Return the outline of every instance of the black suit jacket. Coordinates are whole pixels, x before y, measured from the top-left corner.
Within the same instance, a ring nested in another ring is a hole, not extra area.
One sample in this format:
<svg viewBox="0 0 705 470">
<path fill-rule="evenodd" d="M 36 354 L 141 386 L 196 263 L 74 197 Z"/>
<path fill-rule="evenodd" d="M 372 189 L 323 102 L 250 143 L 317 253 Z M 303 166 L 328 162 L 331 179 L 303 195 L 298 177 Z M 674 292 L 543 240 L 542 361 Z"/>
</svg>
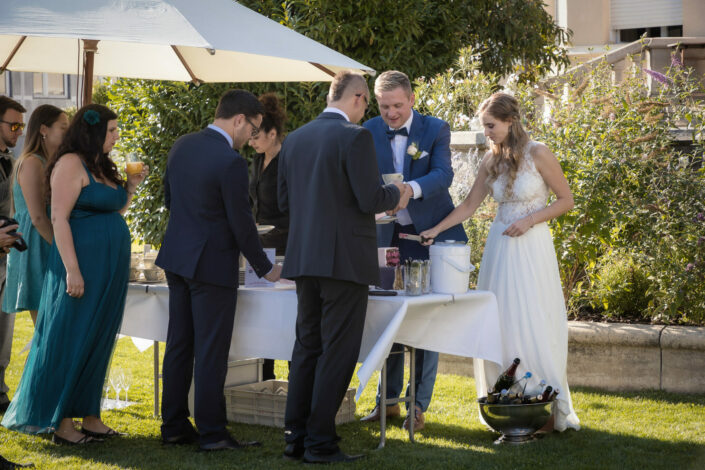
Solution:
<svg viewBox="0 0 705 470">
<path fill-rule="evenodd" d="M 372 135 L 368 130 L 348 122 L 341 114 L 325 112 L 316 119 L 289 134 L 283 144 L 279 157 L 278 194 L 280 209 L 289 212 L 290 225 L 286 256 L 282 276 L 288 278 L 307 276 L 325 277 L 368 285 L 377 283 L 379 275 L 374 214 L 392 209 L 398 204 L 400 193 L 394 185 L 380 186 L 380 178 Z"/>
<path fill-rule="evenodd" d="M 231 148 L 226 138 L 214 130 L 207 128 L 199 132 L 189 134 L 178 139 L 170 151 L 164 180 L 165 205 L 170 211 L 168 225 L 156 264 L 166 270 L 187 278 L 223 287 L 238 287 L 238 254 L 243 253 L 259 276 L 265 275 L 272 267 L 261 246 L 249 204 L 247 162 L 239 153 Z"/>
</svg>

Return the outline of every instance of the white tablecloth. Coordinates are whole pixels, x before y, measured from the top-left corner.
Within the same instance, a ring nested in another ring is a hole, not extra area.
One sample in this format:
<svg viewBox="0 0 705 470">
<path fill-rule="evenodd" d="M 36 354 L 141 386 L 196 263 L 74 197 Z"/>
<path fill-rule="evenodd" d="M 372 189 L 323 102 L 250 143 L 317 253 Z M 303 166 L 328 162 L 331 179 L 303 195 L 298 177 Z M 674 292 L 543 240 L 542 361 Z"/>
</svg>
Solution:
<svg viewBox="0 0 705 470">
<path fill-rule="evenodd" d="M 359 359 L 362 364 L 357 373 L 360 383 L 356 396 L 357 400 L 376 369 L 380 370 L 394 342 L 448 354 L 485 359 L 501 365 L 503 361 L 496 299 L 492 293 L 485 291 L 471 291 L 460 295 L 433 294 L 418 296 L 370 297 Z M 230 359 L 261 357 L 285 360 L 290 360 L 295 340 L 295 327 L 297 303 L 296 293 L 293 288 L 239 288 L 230 354 Z M 128 291 L 124 317 L 120 333 L 128 336 L 166 342 L 168 323 L 168 287 L 164 285 L 150 285 L 130 284 Z"/>
</svg>

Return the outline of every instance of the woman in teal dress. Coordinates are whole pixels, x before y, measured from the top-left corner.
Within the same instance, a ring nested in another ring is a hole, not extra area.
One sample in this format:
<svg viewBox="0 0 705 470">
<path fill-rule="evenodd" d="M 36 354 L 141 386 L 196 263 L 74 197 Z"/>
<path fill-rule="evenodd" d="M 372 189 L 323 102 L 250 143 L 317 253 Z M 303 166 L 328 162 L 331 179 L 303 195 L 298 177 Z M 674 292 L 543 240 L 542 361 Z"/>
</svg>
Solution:
<svg viewBox="0 0 705 470">
<path fill-rule="evenodd" d="M 19 231 L 27 243 L 28 249 L 24 251 L 11 250 L 7 259 L 7 278 L 2 307 L 3 312 L 10 314 L 28 310 L 35 325 L 40 301 L 49 249 L 53 239 L 53 232 L 48 213 L 45 185 L 45 166 L 48 158 L 55 154 L 66 132 L 69 123 L 67 115 L 60 108 L 45 104 L 36 108 L 29 119 L 23 152 L 14 166 L 12 191 L 13 197 L 14 217 L 19 223 Z"/>
<path fill-rule="evenodd" d="M 118 330 L 122 320 L 128 280 L 131 241 L 128 228 L 122 216 L 137 186 L 146 176 L 148 168 L 123 180 L 108 155 L 119 137 L 116 115 L 106 107 L 93 104 L 81 108 L 74 117 L 55 158 L 47 166 L 49 181 L 54 242 L 51 246 L 35 332 L 21 381 L 1 424 L 8 428 L 29 433 L 53 432 L 53 441 L 62 444 L 83 444 L 99 438 L 118 434 L 100 420 L 100 406 L 103 384 Z M 74 427 L 73 418 L 83 418 L 81 431 Z"/>
</svg>

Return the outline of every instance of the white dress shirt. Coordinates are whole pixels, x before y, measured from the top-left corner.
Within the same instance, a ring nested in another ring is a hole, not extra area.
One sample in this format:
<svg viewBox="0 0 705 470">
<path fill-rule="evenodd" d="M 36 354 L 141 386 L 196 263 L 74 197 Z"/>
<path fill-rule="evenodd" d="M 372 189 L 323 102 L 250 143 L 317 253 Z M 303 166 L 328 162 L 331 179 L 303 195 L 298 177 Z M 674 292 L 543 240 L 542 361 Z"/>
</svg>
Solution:
<svg viewBox="0 0 705 470">
<path fill-rule="evenodd" d="M 337 108 L 333 107 L 327 107 L 321 112 L 329 112 L 336 113 L 342 115 L 349 123 L 350 121 L 350 120 L 347 114 L 343 111 Z"/>
<path fill-rule="evenodd" d="M 392 149 L 395 172 L 399 173 L 403 173 L 404 167 L 405 156 L 407 152 L 408 145 L 408 136 L 398 134 L 390 141 Z M 407 209 L 403 209 L 396 213 L 397 221 L 400 225 L 408 225 L 413 223 Z M 422 191 L 420 185 L 414 181 L 405 182 L 410 185 L 413 191 L 413 200 L 422 197 Z M 401 128 L 406 128 L 408 134 L 410 133 L 413 116 L 413 111 L 408 119 Z"/>
</svg>

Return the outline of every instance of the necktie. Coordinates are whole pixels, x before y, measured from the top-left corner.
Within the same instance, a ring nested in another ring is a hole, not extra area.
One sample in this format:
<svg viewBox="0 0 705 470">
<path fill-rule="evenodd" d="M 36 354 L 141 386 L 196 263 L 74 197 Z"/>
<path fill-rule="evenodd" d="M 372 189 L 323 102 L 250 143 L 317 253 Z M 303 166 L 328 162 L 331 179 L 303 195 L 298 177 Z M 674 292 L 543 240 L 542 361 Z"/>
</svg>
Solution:
<svg viewBox="0 0 705 470">
<path fill-rule="evenodd" d="M 408 136 L 408 132 L 406 128 L 407 127 L 403 127 L 395 130 L 394 129 L 390 129 L 386 130 L 387 138 L 392 139 L 397 135 L 399 135 Z"/>
</svg>

